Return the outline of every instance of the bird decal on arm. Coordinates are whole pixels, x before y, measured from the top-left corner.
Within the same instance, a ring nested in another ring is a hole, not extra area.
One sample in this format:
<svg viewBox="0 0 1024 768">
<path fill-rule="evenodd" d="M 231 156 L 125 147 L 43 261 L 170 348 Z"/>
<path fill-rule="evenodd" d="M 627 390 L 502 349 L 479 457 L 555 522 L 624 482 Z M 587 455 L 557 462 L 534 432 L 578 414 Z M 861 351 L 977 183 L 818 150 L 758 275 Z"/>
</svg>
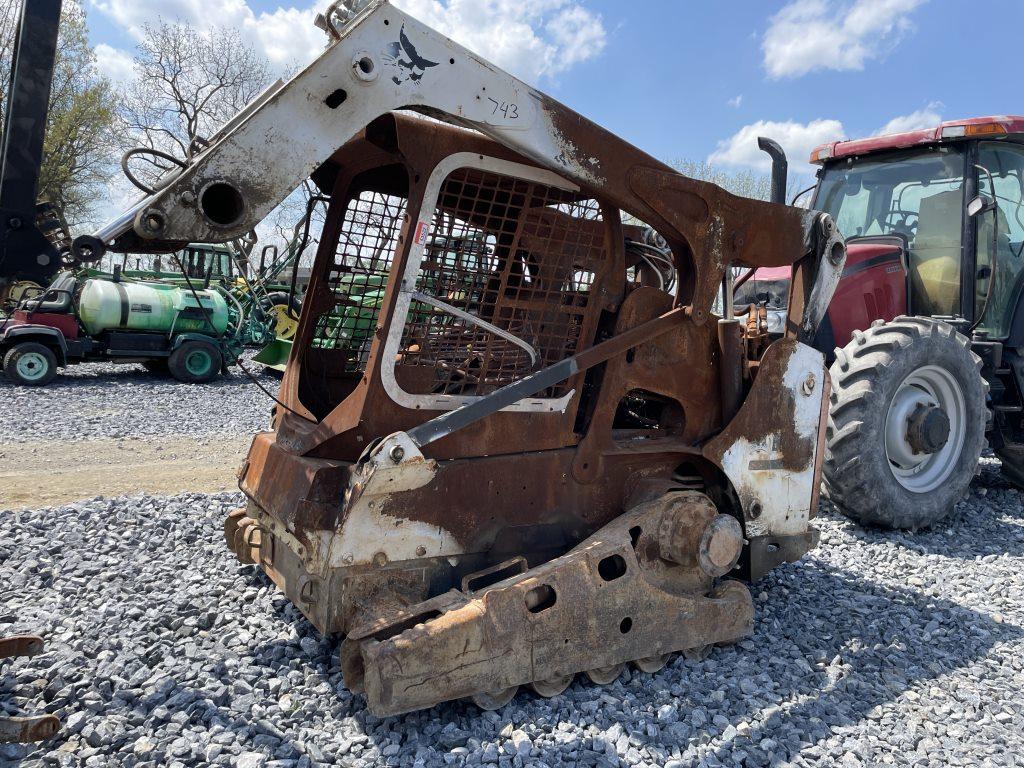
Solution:
<svg viewBox="0 0 1024 768">
<path fill-rule="evenodd" d="M 403 25 L 399 34 L 399 41 L 392 43 L 387 46 L 385 57 L 397 68 L 397 72 L 392 78 L 393 82 L 399 85 L 408 80 L 418 84 L 427 68 L 437 66 L 438 62 L 430 61 L 420 56 L 416 49 L 407 36 Z"/>
</svg>

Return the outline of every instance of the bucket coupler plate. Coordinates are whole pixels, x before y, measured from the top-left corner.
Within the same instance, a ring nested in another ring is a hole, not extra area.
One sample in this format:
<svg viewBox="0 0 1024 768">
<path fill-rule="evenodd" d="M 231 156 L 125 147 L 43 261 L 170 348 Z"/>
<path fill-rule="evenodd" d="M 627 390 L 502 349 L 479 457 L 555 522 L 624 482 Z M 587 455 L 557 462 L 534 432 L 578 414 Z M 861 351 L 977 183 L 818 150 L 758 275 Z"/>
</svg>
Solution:
<svg viewBox="0 0 1024 768">
<path fill-rule="evenodd" d="M 60 726 L 58 718 L 53 715 L 0 718 L 0 743 L 21 743 L 38 741 L 50 738 L 56 733 Z M 29 635 L 20 635 L 0 639 L 0 658 L 29 657 L 43 652 L 44 642 L 40 637 Z"/>
<path fill-rule="evenodd" d="M 670 493 L 620 516 L 563 556 L 476 592 L 466 593 L 454 590 L 354 629 L 342 645 L 342 666 L 348 688 L 365 694 L 370 711 L 379 716 L 393 715 L 464 697 L 485 701 L 507 701 L 519 685 L 531 683 L 541 693 L 546 682 L 559 681 L 562 688 L 579 672 L 592 672 L 595 680 L 611 669 L 611 680 L 625 662 L 641 664 L 675 651 L 690 651 L 741 639 L 753 630 L 753 606 L 748 588 L 736 580 L 715 581 L 714 574 L 733 569 L 742 547 L 742 534 L 736 518 L 718 514 L 710 500 L 699 492 Z"/>
</svg>

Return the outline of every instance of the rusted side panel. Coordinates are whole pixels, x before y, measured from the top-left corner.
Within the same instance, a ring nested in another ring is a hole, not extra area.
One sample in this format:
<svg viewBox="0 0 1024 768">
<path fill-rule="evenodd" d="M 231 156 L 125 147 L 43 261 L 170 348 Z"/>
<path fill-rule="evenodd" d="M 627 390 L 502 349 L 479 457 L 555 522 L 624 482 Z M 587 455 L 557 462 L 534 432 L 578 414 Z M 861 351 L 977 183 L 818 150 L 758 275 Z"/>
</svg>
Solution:
<svg viewBox="0 0 1024 768">
<path fill-rule="evenodd" d="M 705 446 L 703 454 L 723 469 L 741 500 L 748 536 L 783 536 L 804 533 L 816 493 L 812 486 L 817 474 L 819 431 L 826 377 L 823 356 L 814 349 L 793 340 L 784 339 L 772 344 L 761 361 L 757 377 L 740 411 L 724 430 Z"/>
<path fill-rule="evenodd" d="M 378 716 L 396 714 L 479 692 L 498 697 L 524 683 L 570 681 L 576 672 L 613 670 L 624 662 L 738 640 L 752 630 L 752 602 L 747 588 L 732 580 L 713 588 L 710 576 L 698 566 L 703 538 L 711 539 L 715 510 L 702 495 L 675 494 L 646 504 L 622 516 L 566 555 L 474 595 L 447 594 L 353 629 L 343 651 L 343 670 L 350 689 L 365 691 L 370 709 Z M 695 505 L 712 515 L 686 515 Z M 735 555 L 739 553 L 738 525 L 732 539 Z M 719 551 L 723 543 L 706 545 Z"/>
<path fill-rule="evenodd" d="M 60 729 L 60 722 L 54 714 L 17 717 L 0 717 L 0 743 L 20 743 L 38 741 L 52 737 Z M 33 656 L 44 651 L 44 643 L 41 637 L 31 635 L 18 635 L 0 639 L 0 659 Z"/>
</svg>

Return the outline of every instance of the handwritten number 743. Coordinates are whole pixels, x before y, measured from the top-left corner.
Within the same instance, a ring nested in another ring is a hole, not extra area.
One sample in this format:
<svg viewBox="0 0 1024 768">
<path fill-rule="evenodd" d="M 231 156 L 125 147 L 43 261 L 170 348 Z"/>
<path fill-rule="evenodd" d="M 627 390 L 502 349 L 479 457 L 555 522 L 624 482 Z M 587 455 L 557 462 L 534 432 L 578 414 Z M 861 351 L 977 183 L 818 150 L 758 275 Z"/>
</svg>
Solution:
<svg viewBox="0 0 1024 768">
<path fill-rule="evenodd" d="M 516 104 L 497 100 L 489 97 L 487 98 L 492 104 L 492 115 L 495 115 L 500 112 L 506 119 L 518 119 L 518 108 Z"/>
</svg>

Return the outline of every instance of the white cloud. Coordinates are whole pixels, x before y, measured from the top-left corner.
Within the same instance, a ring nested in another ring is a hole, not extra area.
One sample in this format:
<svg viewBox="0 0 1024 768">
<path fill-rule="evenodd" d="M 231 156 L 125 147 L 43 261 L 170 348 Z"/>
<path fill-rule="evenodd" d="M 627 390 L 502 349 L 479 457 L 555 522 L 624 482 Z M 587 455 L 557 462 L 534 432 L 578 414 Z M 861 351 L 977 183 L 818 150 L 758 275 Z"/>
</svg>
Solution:
<svg viewBox="0 0 1024 768">
<path fill-rule="evenodd" d="M 770 19 L 770 25 L 763 38 L 764 66 L 772 78 L 795 77 L 820 69 L 845 70 L 862 70 L 867 60 L 881 55 L 890 50 L 911 27 L 909 14 L 927 0 L 793 0 Z"/>
<path fill-rule="evenodd" d="M 486 0 L 398 0 L 402 9 L 478 54 L 528 81 L 555 75 L 599 54 L 605 45 L 606 33 L 601 16 L 587 9 L 580 0 Z M 327 5 L 321 0 L 302 6 L 277 7 L 273 12 L 255 12 L 245 0 L 92 0 L 94 6 L 137 40 L 142 34 L 142 26 L 159 18 L 183 21 L 202 29 L 214 26 L 230 26 L 238 29 L 280 69 L 308 62 L 322 50 L 327 41 L 326 35 L 312 25 L 315 15 Z"/>
<path fill-rule="evenodd" d="M 133 66 L 133 59 L 131 53 L 113 47 L 102 42 L 95 47 L 96 61 L 96 67 L 100 74 L 117 84 L 123 83 L 131 79 L 134 75 Z"/>
<path fill-rule="evenodd" d="M 939 102 L 933 102 L 928 105 L 909 114 L 893 118 L 875 132 L 875 135 L 881 135 L 899 133 L 935 127 L 943 121 L 941 115 L 937 110 L 944 106 Z"/>
<path fill-rule="evenodd" d="M 738 108 L 742 105 L 743 95 L 741 94 L 732 98 L 727 101 L 727 105 L 734 108 Z"/>
<path fill-rule="evenodd" d="M 408 13 L 476 53 L 529 82 L 535 82 L 542 77 L 555 75 L 597 55 L 603 50 L 607 38 L 602 19 L 575 0 L 488 0 L 398 0 L 398 5 Z"/>
<path fill-rule="evenodd" d="M 768 155 L 757 147 L 757 138 L 761 136 L 771 138 L 780 143 L 787 155 L 790 166 L 795 172 L 806 173 L 812 169 L 807 161 L 812 149 L 820 144 L 845 138 L 845 131 L 842 122 L 832 119 L 820 119 L 805 123 L 791 121 L 779 122 L 762 120 L 745 126 L 728 139 L 718 142 L 717 148 L 707 159 L 709 164 L 768 171 L 771 165 Z"/>
</svg>

